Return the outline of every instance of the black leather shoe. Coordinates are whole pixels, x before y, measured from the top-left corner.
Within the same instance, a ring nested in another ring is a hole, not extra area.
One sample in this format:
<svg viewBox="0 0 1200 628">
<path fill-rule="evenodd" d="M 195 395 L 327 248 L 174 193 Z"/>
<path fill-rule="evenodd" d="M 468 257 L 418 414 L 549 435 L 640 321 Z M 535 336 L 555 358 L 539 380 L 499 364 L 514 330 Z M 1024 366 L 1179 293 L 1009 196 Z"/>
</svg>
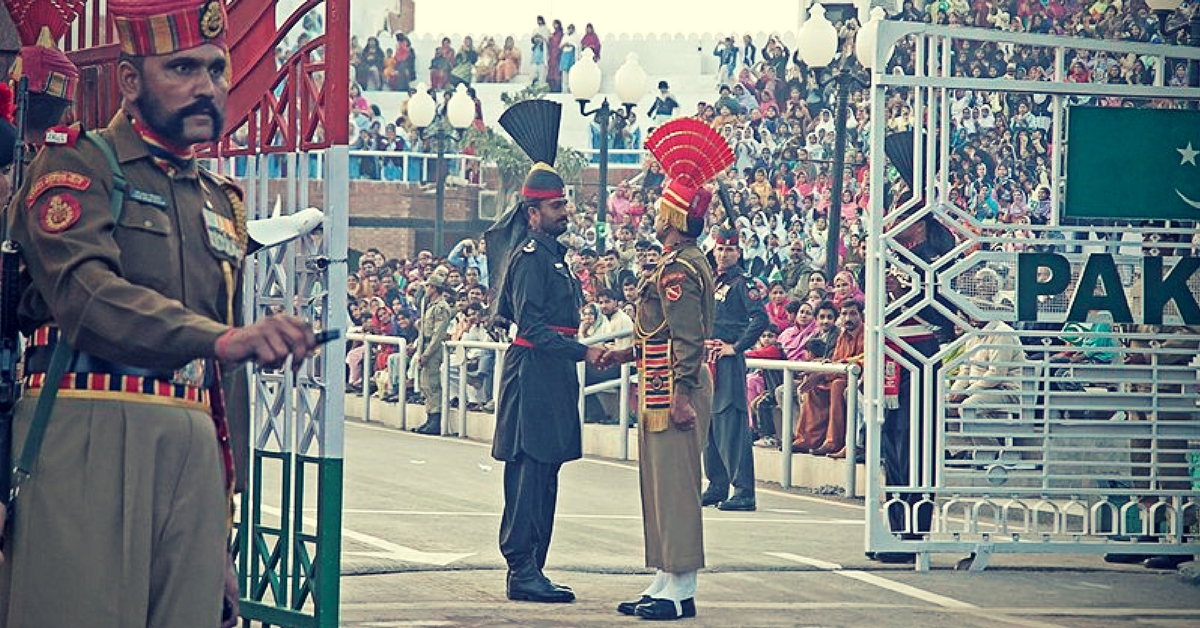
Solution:
<svg viewBox="0 0 1200 628">
<path fill-rule="evenodd" d="M 647 595 L 642 595 L 638 600 L 622 602 L 617 605 L 617 611 L 624 615 L 632 616 L 636 614 L 636 608 L 640 605 L 649 603 L 654 599 Z"/>
<path fill-rule="evenodd" d="M 566 603 L 574 601 L 575 597 L 573 591 L 555 587 L 547 578 L 534 576 L 526 578 L 510 578 L 507 585 L 507 598 L 516 601 L 526 601 L 542 603 Z"/>
<path fill-rule="evenodd" d="M 1143 562 L 1143 566 L 1152 569 L 1162 569 L 1173 570 L 1178 569 L 1180 564 L 1194 560 L 1193 555 L 1159 555 L 1148 558 Z"/>
<path fill-rule="evenodd" d="M 701 500 L 702 507 L 717 505 L 728 498 L 728 489 L 721 491 L 710 488 L 702 493 Z"/>
<path fill-rule="evenodd" d="M 649 602 L 636 606 L 635 611 L 637 616 L 650 620 L 672 620 L 695 617 L 696 613 L 694 598 L 689 598 L 678 603 L 672 600 L 653 598 Z"/>
<path fill-rule="evenodd" d="M 441 414 L 437 413 L 428 416 L 426 421 L 419 427 L 411 431 L 416 433 L 426 435 L 440 435 L 441 431 Z"/>
<path fill-rule="evenodd" d="M 750 495 L 735 495 L 731 498 L 723 501 L 718 504 L 717 509 L 724 511 L 755 511 L 756 507 L 755 498 Z"/>
</svg>

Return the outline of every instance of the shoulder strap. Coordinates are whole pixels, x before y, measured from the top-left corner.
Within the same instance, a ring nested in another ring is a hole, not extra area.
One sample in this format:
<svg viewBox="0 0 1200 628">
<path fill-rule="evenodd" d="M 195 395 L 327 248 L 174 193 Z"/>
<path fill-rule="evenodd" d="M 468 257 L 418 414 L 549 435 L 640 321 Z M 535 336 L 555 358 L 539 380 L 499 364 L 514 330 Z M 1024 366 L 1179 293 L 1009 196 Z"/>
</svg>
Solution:
<svg viewBox="0 0 1200 628">
<path fill-rule="evenodd" d="M 128 187 L 128 182 L 124 175 L 112 146 L 102 135 L 95 131 L 89 131 L 84 134 L 85 138 L 92 142 L 102 153 L 113 176 L 113 188 L 110 209 L 114 219 L 119 218 L 122 211 L 124 198 Z"/>
<path fill-rule="evenodd" d="M 44 385 L 40 391 L 34 414 L 18 462 L 13 471 L 9 501 L 9 518 L 13 516 L 13 511 L 20 487 L 33 473 L 60 384 L 73 353 L 60 332 L 46 375 Z"/>
<path fill-rule="evenodd" d="M 13 470 L 12 487 L 9 499 L 10 519 L 20 487 L 33 473 L 61 382 L 74 353 L 60 330 L 43 386 L 39 392 L 37 403 L 18 463 Z M 113 176 L 113 188 L 110 209 L 115 220 L 120 217 L 128 184 L 110 143 L 94 130 L 84 134 L 103 154 Z"/>
</svg>

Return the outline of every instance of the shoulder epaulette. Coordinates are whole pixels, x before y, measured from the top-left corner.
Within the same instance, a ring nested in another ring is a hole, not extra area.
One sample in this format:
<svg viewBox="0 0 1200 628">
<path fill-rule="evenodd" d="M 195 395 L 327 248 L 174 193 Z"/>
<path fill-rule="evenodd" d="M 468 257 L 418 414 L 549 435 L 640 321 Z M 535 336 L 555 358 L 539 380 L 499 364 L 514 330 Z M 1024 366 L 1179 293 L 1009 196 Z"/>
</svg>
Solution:
<svg viewBox="0 0 1200 628">
<path fill-rule="evenodd" d="M 537 247 L 536 240 L 532 239 L 521 249 L 524 253 L 532 253 L 536 251 Z"/>
<path fill-rule="evenodd" d="M 75 145 L 80 135 L 80 126 L 55 126 L 47 130 L 44 136 L 44 144 L 54 146 L 66 146 L 70 147 Z"/>
</svg>

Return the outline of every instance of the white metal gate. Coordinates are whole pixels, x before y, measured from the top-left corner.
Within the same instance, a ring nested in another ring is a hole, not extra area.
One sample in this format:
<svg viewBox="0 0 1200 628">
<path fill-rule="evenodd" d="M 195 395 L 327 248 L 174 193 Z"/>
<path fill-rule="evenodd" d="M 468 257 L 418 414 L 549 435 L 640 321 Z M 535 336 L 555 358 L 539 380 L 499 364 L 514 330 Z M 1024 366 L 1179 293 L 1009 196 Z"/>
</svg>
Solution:
<svg viewBox="0 0 1200 628">
<path fill-rule="evenodd" d="M 1162 326 L 1147 327 L 1144 307 L 1162 305 L 1162 295 L 1140 293 L 1146 276 L 1190 275 L 1185 290 L 1193 300 L 1200 293 L 1195 222 L 1064 224 L 1060 209 L 1071 188 L 1089 183 L 1065 178 L 1066 120 L 1072 105 L 1117 96 L 1158 104 L 1183 101 L 1194 107 L 1200 100 L 1200 88 L 1164 87 L 1164 72 L 1157 72 L 1153 86 L 1064 82 L 1067 51 L 1084 49 L 1116 56 L 1134 55 L 1159 69 L 1184 58 L 1200 64 L 1200 49 L 1046 36 L 888 21 L 881 25 L 873 77 L 870 137 L 871 177 L 867 268 L 865 393 L 868 440 L 866 549 L 871 552 L 916 552 L 918 569 L 929 569 L 930 553 L 977 554 L 971 569 L 983 569 L 991 553 L 1081 553 L 1200 554 L 1200 413 L 1198 387 L 1200 325 L 1185 294 L 1164 304 Z M 1049 144 L 1050 221 L 1047 225 L 983 223 L 940 192 L 948 189 L 952 138 L 950 101 L 956 89 L 1045 96 L 1051 100 L 1044 130 Z M 956 77 L 953 50 L 961 40 L 1053 50 L 1054 79 L 1046 82 Z M 915 179 L 913 198 L 886 213 L 886 101 L 897 90 L 907 90 L 915 124 L 912 157 Z M 1105 326 L 1106 311 L 1093 311 L 1085 322 L 1066 321 L 1073 300 L 1083 309 L 1095 294 L 1130 306 L 1132 322 Z M 887 74 L 888 45 L 905 37 L 912 42 L 916 74 Z M 914 232 L 944 229 L 955 237 L 937 254 L 910 249 Z"/>
</svg>

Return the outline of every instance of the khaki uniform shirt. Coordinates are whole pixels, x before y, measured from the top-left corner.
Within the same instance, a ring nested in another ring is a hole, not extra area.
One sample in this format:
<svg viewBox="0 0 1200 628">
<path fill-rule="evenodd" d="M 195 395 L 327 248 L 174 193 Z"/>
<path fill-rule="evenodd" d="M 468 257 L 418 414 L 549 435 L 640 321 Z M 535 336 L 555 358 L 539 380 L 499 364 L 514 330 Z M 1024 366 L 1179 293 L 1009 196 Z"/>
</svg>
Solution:
<svg viewBox="0 0 1200 628">
<path fill-rule="evenodd" d="M 25 265 L 18 319 L 25 334 L 51 321 L 57 324 L 72 347 L 120 364 L 148 368 L 175 369 L 198 357 L 214 357 L 216 338 L 228 329 L 240 301 L 237 280 L 247 240 L 240 190 L 229 180 L 202 170 L 195 164 L 165 171 L 151 158 L 148 146 L 122 111 L 100 132 L 110 143 L 128 183 L 119 222 L 115 225 L 109 200 L 114 190 L 113 175 L 100 148 L 80 135 L 58 145 L 47 144 L 30 166 L 9 210 L 12 237 L 20 244 Z"/>
<path fill-rule="evenodd" d="M 700 386 L 700 370 L 706 367 L 704 340 L 712 336 L 714 315 L 714 282 L 710 267 L 702 252 L 693 243 L 666 253 L 654 273 L 641 281 L 636 317 L 636 329 L 639 339 L 670 339 L 672 344 L 671 368 L 674 383 L 689 393 Z"/>
<path fill-rule="evenodd" d="M 427 306 L 424 314 L 421 319 L 420 327 L 422 354 L 425 358 L 427 363 L 441 359 L 442 349 L 448 328 L 447 323 L 453 316 L 453 311 L 444 297 L 439 297 L 437 300 Z"/>
</svg>

